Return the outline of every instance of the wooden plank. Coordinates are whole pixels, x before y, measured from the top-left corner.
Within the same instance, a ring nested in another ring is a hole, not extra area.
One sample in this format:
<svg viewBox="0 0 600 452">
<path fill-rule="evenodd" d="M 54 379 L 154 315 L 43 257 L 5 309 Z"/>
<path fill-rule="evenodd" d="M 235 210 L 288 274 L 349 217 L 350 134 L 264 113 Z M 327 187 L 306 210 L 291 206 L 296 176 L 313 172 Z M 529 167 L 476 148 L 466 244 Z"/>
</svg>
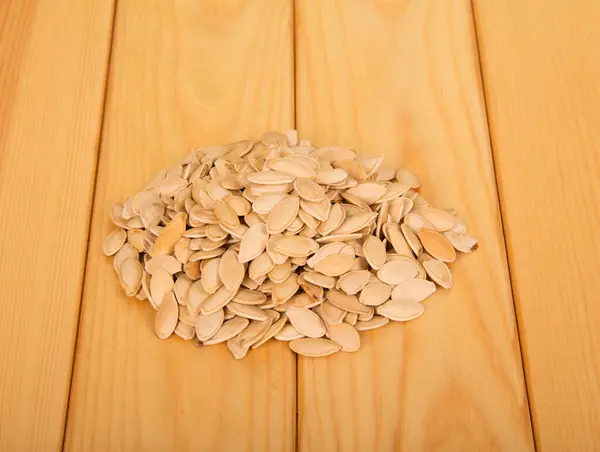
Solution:
<svg viewBox="0 0 600 452">
<path fill-rule="evenodd" d="M 0 451 L 59 450 L 62 444 L 88 234 L 111 29 L 113 2 L 97 0 L 38 0 L 0 3 L 0 203 L 3 215 L 0 224 L 0 285 L 2 292 L 0 299 Z"/>
<path fill-rule="evenodd" d="M 597 127 L 600 114 L 600 49 L 597 44 L 600 40 L 600 3 L 592 0 L 572 3 L 539 0 L 527 2 L 475 1 L 475 9 L 487 103 L 512 275 L 537 444 L 544 451 L 600 451 L 600 370 L 598 358 L 600 352 L 600 280 L 597 275 L 600 264 L 600 178 L 600 132 Z"/>
<path fill-rule="evenodd" d="M 384 153 L 389 167 L 403 163 L 420 175 L 424 196 L 437 206 L 455 206 L 481 244 L 480 250 L 452 264 L 456 287 L 448 292 L 441 291 L 426 303 L 426 315 L 408 324 L 395 324 L 363 335 L 362 348 L 354 354 L 339 354 L 323 359 L 298 359 L 299 417 L 299 447 L 301 451 L 340 450 L 350 451 L 427 450 L 533 450 L 533 444 L 502 235 L 469 1 L 378 2 L 373 0 L 325 1 L 298 0 L 296 4 L 297 76 L 297 124 L 301 136 L 320 144 L 341 144 L 369 154 Z"/>
<path fill-rule="evenodd" d="M 108 216 L 111 203 L 138 191 L 155 172 L 180 160 L 192 147 L 224 143 L 259 135 L 266 130 L 293 128 L 293 71 L 292 4 L 290 0 L 236 1 L 232 2 L 206 1 L 121 0 L 118 5 L 106 118 L 100 160 L 82 314 L 67 431 L 66 450 L 226 450 L 291 451 L 295 442 L 295 358 L 285 344 L 273 343 L 252 352 L 241 362 L 234 361 L 224 344 L 200 349 L 175 337 L 163 342 L 155 338 L 152 326 L 154 311 L 147 303 L 124 297 L 112 268 L 112 261 L 101 254 L 101 242 L 111 227 Z"/>
</svg>

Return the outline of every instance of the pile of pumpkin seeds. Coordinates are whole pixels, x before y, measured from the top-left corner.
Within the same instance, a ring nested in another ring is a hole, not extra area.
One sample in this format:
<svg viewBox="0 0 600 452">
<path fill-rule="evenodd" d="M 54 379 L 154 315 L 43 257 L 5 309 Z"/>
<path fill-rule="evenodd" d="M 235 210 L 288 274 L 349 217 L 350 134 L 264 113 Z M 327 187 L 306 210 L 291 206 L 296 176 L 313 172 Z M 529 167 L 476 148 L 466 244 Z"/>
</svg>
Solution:
<svg viewBox="0 0 600 452">
<path fill-rule="evenodd" d="M 441 287 L 449 290 L 454 282 L 447 264 L 456 260 L 456 251 L 467 253 L 477 248 L 477 241 L 466 233 L 466 228 L 452 210 L 433 208 L 417 191 L 420 181 L 408 170 L 381 169 L 382 156 L 364 157 L 340 146 L 315 147 L 292 131 L 266 133 L 259 139 L 192 150 L 182 162 L 157 174 L 138 194 L 112 207 L 111 217 L 116 227 L 104 241 L 104 254 L 114 257 L 114 267 L 126 295 L 147 301 L 156 311 L 154 327 L 157 336 L 164 340 L 173 334 L 206 346 L 225 342 L 236 360 L 272 339 L 287 341 L 294 352 L 316 358 L 340 351 L 352 352 L 360 348 L 360 331 L 376 329 L 391 321 L 406 322 L 424 314 L 423 301 Z"/>
</svg>

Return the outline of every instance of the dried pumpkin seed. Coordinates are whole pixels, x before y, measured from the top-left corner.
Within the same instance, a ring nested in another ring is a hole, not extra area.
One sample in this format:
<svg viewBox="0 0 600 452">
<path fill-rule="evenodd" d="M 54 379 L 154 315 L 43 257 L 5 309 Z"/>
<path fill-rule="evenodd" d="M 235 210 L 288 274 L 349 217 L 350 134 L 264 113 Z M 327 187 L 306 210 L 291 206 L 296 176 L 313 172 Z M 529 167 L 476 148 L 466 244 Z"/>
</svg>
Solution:
<svg viewBox="0 0 600 452">
<path fill-rule="evenodd" d="M 350 324 L 343 322 L 338 325 L 328 325 L 327 328 L 329 339 L 341 346 L 341 351 L 346 352 L 354 352 L 358 350 L 360 346 L 360 337 L 358 331 Z"/>
<path fill-rule="evenodd" d="M 298 354 L 311 357 L 321 357 L 330 355 L 337 352 L 342 349 L 340 345 L 330 340 L 321 338 L 305 338 L 293 340 L 288 344 L 292 350 Z"/>
<path fill-rule="evenodd" d="M 111 256 L 117 253 L 125 243 L 127 239 L 127 233 L 124 229 L 118 228 L 114 228 L 109 234 L 106 238 L 103 245 L 103 251 L 106 256 Z"/>
<path fill-rule="evenodd" d="M 410 171 L 380 169 L 383 156 L 358 157 L 355 151 L 338 146 L 315 147 L 292 131 L 264 133 L 260 140 L 244 140 L 224 146 L 211 146 L 192 150 L 182 161 L 159 173 L 136 195 L 112 206 L 110 217 L 117 227 L 103 242 L 103 252 L 113 257 L 114 268 L 127 295 L 148 300 L 156 311 L 155 329 L 160 338 L 175 334 L 187 341 L 195 336 L 206 345 L 225 342 L 237 360 L 272 338 L 289 342 L 293 351 L 310 356 L 324 356 L 339 351 L 354 351 L 360 346 L 359 332 L 383 326 L 390 320 L 407 321 L 423 314 L 422 301 L 434 293 L 436 285 L 452 288 L 452 276 L 446 262 L 455 261 L 456 250 L 467 253 L 477 248 L 477 241 L 466 233 L 466 228 L 453 209 L 436 209 L 417 192 L 419 181 Z"/>
<path fill-rule="evenodd" d="M 169 292 L 164 295 L 159 308 L 155 315 L 154 328 L 156 335 L 161 339 L 166 339 L 174 332 L 178 322 L 179 310 L 178 305 L 173 293 Z"/>
</svg>

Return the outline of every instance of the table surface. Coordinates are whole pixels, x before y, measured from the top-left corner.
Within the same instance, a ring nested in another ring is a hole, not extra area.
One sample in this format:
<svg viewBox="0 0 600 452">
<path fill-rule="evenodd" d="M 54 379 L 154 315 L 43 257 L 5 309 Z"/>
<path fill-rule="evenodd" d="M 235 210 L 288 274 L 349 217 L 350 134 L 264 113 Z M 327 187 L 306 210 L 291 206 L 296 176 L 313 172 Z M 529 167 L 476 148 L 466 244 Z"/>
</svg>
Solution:
<svg viewBox="0 0 600 452">
<path fill-rule="evenodd" d="M 0 451 L 143 451 L 192 450 L 221 451 L 526 451 L 600 451 L 600 175 L 600 3 L 596 1 L 517 0 L 201 0 L 32 0 L 0 3 L 0 250 Z M 229 142 L 291 127 L 316 144 L 341 144 L 368 154 L 384 154 L 389 167 L 403 163 L 420 175 L 425 196 L 437 205 L 455 207 L 481 244 L 479 250 L 454 264 L 455 288 L 429 299 L 425 317 L 365 333 L 360 351 L 318 359 L 296 357 L 284 343 L 271 342 L 238 363 L 223 345 L 199 349 L 179 339 L 160 341 L 153 336 L 151 307 L 122 295 L 110 261 L 101 252 L 102 239 L 110 229 L 109 205 L 137 191 L 154 172 L 175 162 L 192 147 Z"/>
</svg>

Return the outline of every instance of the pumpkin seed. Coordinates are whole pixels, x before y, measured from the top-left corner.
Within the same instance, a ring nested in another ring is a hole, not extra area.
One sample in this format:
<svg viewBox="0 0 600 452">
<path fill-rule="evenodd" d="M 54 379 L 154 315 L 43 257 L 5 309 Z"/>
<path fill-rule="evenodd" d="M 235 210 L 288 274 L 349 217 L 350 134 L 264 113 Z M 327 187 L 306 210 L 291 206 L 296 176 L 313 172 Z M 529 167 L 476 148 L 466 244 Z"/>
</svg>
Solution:
<svg viewBox="0 0 600 452">
<path fill-rule="evenodd" d="M 218 271 L 220 280 L 227 289 L 233 291 L 240 287 L 245 275 L 245 265 L 239 262 L 237 253 L 231 249 L 228 249 L 220 258 L 219 268 Z"/>
<path fill-rule="evenodd" d="M 197 316 L 196 323 L 196 334 L 199 340 L 204 341 L 208 340 L 216 334 L 219 330 L 223 324 L 224 320 L 224 309 L 219 309 L 211 314 L 205 315 L 201 314 Z"/>
<path fill-rule="evenodd" d="M 388 319 L 396 321 L 407 321 L 412 320 L 422 315 L 424 311 L 424 307 L 421 303 L 409 300 L 397 300 L 393 299 L 376 308 L 378 314 L 388 318 Z"/>
<path fill-rule="evenodd" d="M 280 341 L 292 341 L 304 337 L 304 335 L 299 332 L 290 324 L 286 324 L 274 337 Z"/>
<path fill-rule="evenodd" d="M 327 328 L 329 339 L 341 346 L 341 351 L 346 352 L 354 352 L 358 350 L 360 346 L 360 337 L 358 331 L 350 324 L 343 322 L 338 325 L 328 325 Z"/>
<path fill-rule="evenodd" d="M 365 258 L 371 267 L 375 270 L 379 270 L 385 264 L 386 254 L 386 249 L 384 244 L 377 237 L 369 235 L 365 240 L 362 247 L 363 253 Z"/>
<path fill-rule="evenodd" d="M 370 320 L 366 321 L 357 321 L 355 327 L 357 331 L 366 331 L 375 329 L 385 325 L 389 323 L 389 319 L 386 317 L 375 315 Z"/>
<path fill-rule="evenodd" d="M 340 345 L 330 340 L 321 338 L 305 338 L 301 339 L 296 339 L 291 341 L 289 345 L 292 350 L 298 354 L 311 357 L 321 357 L 330 355 L 337 352 L 342 349 Z"/>
<path fill-rule="evenodd" d="M 452 231 L 444 232 L 444 236 L 448 239 L 455 249 L 461 252 L 466 253 L 470 252 L 478 248 L 478 244 L 476 239 L 464 233 L 460 233 Z"/>
<path fill-rule="evenodd" d="M 155 315 L 154 328 L 156 335 L 161 339 L 166 339 L 174 332 L 178 322 L 179 310 L 177 302 L 172 292 L 170 292 L 165 294 Z"/>
<path fill-rule="evenodd" d="M 221 343 L 226 341 L 234 337 L 243 331 L 250 323 L 248 319 L 241 317 L 235 317 L 223 323 L 219 330 L 209 339 L 203 342 L 203 345 L 211 345 Z"/>
<path fill-rule="evenodd" d="M 103 244 L 103 251 L 106 256 L 111 256 L 117 253 L 125 243 L 127 239 L 127 232 L 123 229 L 119 228 L 115 228 L 109 234 L 106 238 Z"/>
<path fill-rule="evenodd" d="M 417 262 L 413 259 L 403 256 L 399 256 L 399 259 L 386 262 L 377 273 L 377 277 L 383 282 L 387 284 L 397 285 L 406 280 L 413 278 L 418 274 L 419 270 Z"/>
<path fill-rule="evenodd" d="M 144 272 L 142 267 L 138 260 L 133 258 L 126 258 L 121 265 L 119 273 L 120 283 L 127 296 L 135 296 L 140 289 L 142 282 L 142 277 Z"/>
<path fill-rule="evenodd" d="M 238 256 L 239 263 L 246 263 L 256 258 L 265 250 L 268 239 L 268 235 L 266 226 L 263 222 L 250 227 L 244 236 L 241 242 L 239 255 Z"/>
<path fill-rule="evenodd" d="M 299 209 L 300 199 L 296 196 L 292 195 L 286 197 L 274 206 L 268 216 L 267 225 L 267 230 L 269 234 L 279 234 L 288 228 L 297 217 Z"/>
<path fill-rule="evenodd" d="M 353 261 L 353 257 L 345 254 L 333 254 L 328 256 L 327 256 L 322 260 L 316 263 L 315 270 L 325 275 L 330 276 L 339 276 L 349 271 L 352 265 Z"/>
</svg>

